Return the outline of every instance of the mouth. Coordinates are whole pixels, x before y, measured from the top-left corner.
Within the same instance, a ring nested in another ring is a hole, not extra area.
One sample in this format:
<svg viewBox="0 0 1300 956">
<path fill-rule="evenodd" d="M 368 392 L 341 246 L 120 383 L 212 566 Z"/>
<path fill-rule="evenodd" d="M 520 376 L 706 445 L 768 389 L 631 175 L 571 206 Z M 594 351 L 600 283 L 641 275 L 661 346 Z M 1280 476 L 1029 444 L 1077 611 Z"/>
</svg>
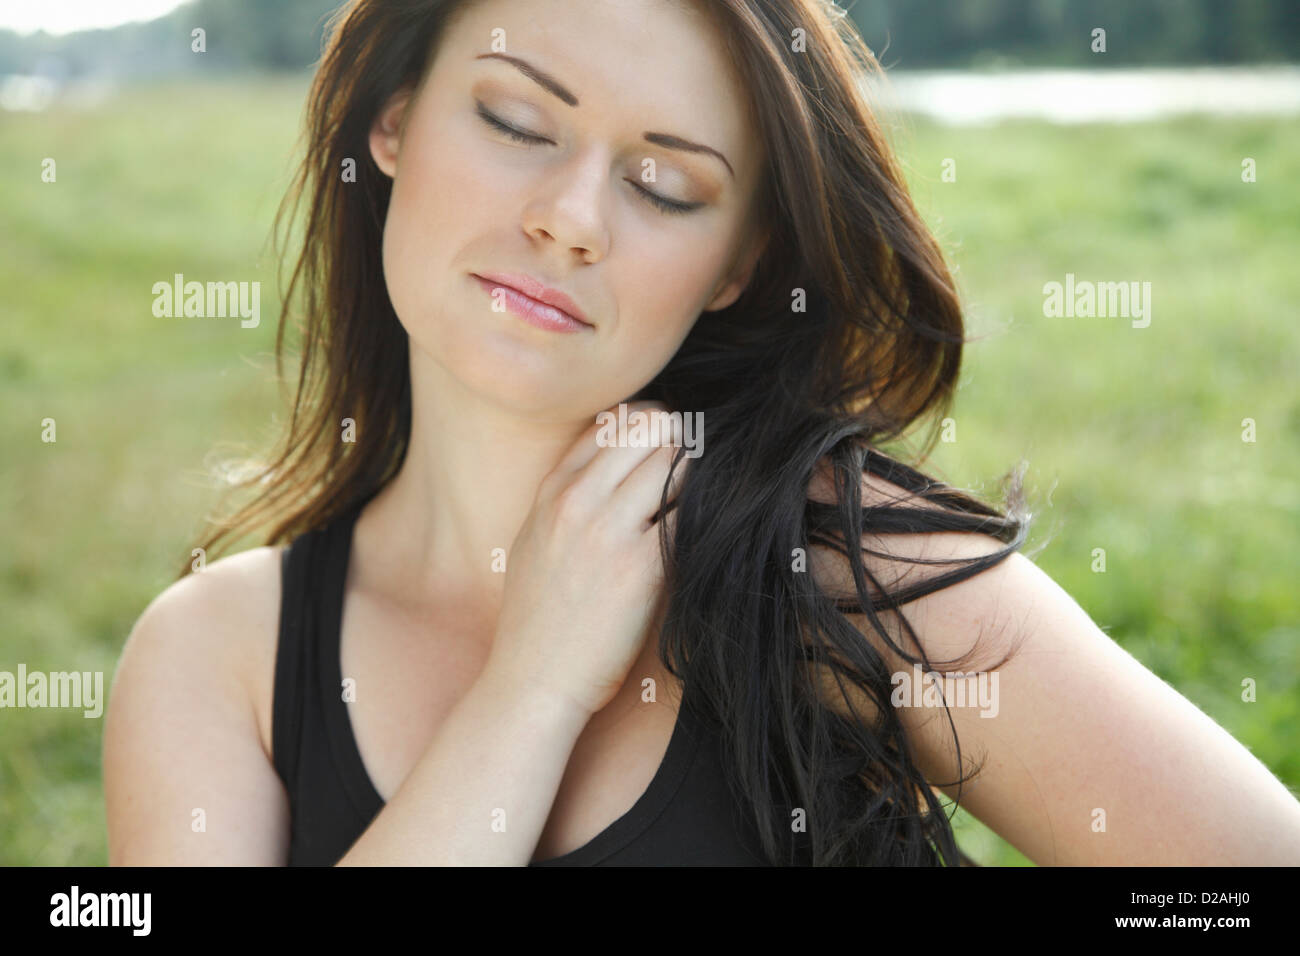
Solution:
<svg viewBox="0 0 1300 956">
<path fill-rule="evenodd" d="M 548 287 L 532 277 L 519 274 L 493 273 L 477 274 L 472 272 L 472 276 L 494 299 L 499 297 L 506 310 L 534 326 L 552 331 L 569 332 L 593 330 L 594 326 L 575 302 L 562 292 Z"/>
</svg>

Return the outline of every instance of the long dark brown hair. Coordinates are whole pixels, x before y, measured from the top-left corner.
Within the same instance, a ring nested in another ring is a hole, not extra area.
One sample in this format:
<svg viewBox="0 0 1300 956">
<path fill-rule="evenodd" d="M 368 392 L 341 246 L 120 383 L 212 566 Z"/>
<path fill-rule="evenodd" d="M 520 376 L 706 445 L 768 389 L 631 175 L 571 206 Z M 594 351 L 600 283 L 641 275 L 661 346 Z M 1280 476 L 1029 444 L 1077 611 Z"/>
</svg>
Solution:
<svg viewBox="0 0 1300 956">
<path fill-rule="evenodd" d="M 664 540 L 667 604 L 658 650 L 666 668 L 699 689 L 692 699 L 723 733 L 730 785 L 748 810 L 772 864 L 952 864 L 966 861 L 933 787 L 963 782 L 925 780 L 890 699 L 892 684 L 884 659 L 845 614 L 863 619 L 905 659 L 935 670 L 904 619 L 917 655 L 895 643 L 878 614 L 979 573 L 1022 547 L 1028 528 L 1018 473 L 1009 473 L 1005 512 L 877 450 L 951 409 L 964 341 L 961 304 L 938 244 L 918 215 L 861 83 L 881 70 L 844 10 L 827 0 L 712 0 L 702 5 L 720 30 L 730 60 L 749 91 L 751 115 L 767 146 L 767 166 L 750 224 L 769 235 L 752 281 L 732 307 L 702 315 L 676 355 L 639 396 L 706 416 L 710 442 L 679 490 L 676 541 Z M 380 248 L 391 183 L 370 158 L 367 133 L 392 93 L 427 76 L 442 29 L 467 0 L 352 0 L 334 14 L 307 104 L 305 157 L 275 223 L 296 222 L 307 205 L 276 341 L 276 369 L 282 380 L 285 334 L 297 309 L 301 362 L 292 414 L 277 449 L 231 490 L 251 489 L 253 499 L 224 517 L 209 517 L 203 549 L 269 525 L 267 544 L 287 543 L 369 500 L 402 466 L 412 424 L 407 340 L 386 290 Z M 991 535 L 1003 548 L 891 593 L 864 565 L 862 543 L 878 536 L 956 531 Z M 844 555 L 858 592 L 853 600 L 829 594 L 797 558 L 820 546 Z M 877 708 L 871 721 L 829 706 L 812 673 L 823 668 Z M 861 481 L 869 473 L 906 490 L 902 498 L 864 503 Z M 808 487 L 820 462 L 834 475 L 835 504 L 811 500 Z M 344 418 L 356 421 L 355 442 L 339 440 Z M 924 461 L 938 437 L 932 428 L 918 456 Z M 795 809 L 802 809 L 807 831 L 790 826 Z M 355 162 L 355 183 L 340 175 L 347 160 Z"/>
</svg>

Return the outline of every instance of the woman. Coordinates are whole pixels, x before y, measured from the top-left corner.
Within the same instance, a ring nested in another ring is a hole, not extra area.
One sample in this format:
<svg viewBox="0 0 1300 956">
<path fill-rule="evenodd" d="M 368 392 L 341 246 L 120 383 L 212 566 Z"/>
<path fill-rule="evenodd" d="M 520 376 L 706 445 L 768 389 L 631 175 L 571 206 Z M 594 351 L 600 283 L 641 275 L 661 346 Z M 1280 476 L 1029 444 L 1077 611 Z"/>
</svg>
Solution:
<svg viewBox="0 0 1300 956">
<path fill-rule="evenodd" d="M 860 90 L 858 69 L 876 65 L 840 10 L 825 0 L 634 0 L 597 4 L 564 0 L 356 0 L 338 17 L 309 101 L 307 157 L 294 196 L 310 195 L 293 288 L 303 293 L 302 368 L 295 411 L 279 457 L 246 483 L 258 496 L 203 546 L 277 520 L 265 546 L 224 558 L 168 587 L 140 616 L 122 656 L 109 709 L 104 762 L 112 863 L 473 864 L 953 864 L 961 860 L 939 793 L 952 797 L 1040 864 L 1276 863 L 1300 861 L 1300 805 L 1248 751 L 1118 647 L 1020 551 L 1028 528 L 1014 483 L 1006 514 L 885 457 L 873 448 L 951 403 L 963 339 L 960 307 L 938 247 L 917 215 Z M 624 405 L 704 423 L 695 451 L 612 436 L 600 413 Z"/>
</svg>

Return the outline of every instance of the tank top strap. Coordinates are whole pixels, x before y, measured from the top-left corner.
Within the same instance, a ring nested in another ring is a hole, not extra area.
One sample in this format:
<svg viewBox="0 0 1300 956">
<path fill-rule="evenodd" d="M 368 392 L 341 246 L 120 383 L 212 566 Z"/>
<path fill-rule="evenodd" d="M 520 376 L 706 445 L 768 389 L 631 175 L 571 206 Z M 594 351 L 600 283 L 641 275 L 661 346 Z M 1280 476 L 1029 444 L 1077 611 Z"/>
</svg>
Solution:
<svg viewBox="0 0 1300 956">
<path fill-rule="evenodd" d="M 276 771 L 290 794 L 294 792 L 302 743 L 304 692 L 308 685 L 306 669 L 305 637 L 308 613 L 307 573 L 313 539 L 310 532 L 296 538 L 281 553 L 281 604 L 273 692 L 272 737 L 272 755 Z"/>
<path fill-rule="evenodd" d="M 273 694 L 272 739 L 274 766 L 292 798 L 297 795 L 304 748 L 318 744 L 320 713 L 326 714 L 326 734 L 337 736 L 336 715 L 329 707 L 339 699 L 338 687 L 321 685 L 338 669 L 341 608 L 351 531 L 364 505 L 363 500 L 318 528 L 301 533 L 281 554 L 282 596 Z"/>
</svg>

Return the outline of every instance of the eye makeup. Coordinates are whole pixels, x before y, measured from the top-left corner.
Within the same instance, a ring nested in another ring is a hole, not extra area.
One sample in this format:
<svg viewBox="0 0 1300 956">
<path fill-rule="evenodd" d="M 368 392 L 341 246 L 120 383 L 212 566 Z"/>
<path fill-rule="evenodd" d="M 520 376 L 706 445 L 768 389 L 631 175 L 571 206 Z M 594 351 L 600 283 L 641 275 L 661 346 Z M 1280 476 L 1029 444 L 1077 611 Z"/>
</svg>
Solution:
<svg viewBox="0 0 1300 956">
<path fill-rule="evenodd" d="M 475 100 L 475 110 L 478 116 L 491 128 L 515 142 L 530 146 L 552 144 L 551 139 L 519 129 L 507 123 L 489 111 L 481 101 Z M 693 211 L 706 205 L 702 202 L 685 203 L 668 199 L 646 189 L 633 178 L 625 178 L 643 198 L 660 211 L 669 215 L 682 215 Z"/>
</svg>

